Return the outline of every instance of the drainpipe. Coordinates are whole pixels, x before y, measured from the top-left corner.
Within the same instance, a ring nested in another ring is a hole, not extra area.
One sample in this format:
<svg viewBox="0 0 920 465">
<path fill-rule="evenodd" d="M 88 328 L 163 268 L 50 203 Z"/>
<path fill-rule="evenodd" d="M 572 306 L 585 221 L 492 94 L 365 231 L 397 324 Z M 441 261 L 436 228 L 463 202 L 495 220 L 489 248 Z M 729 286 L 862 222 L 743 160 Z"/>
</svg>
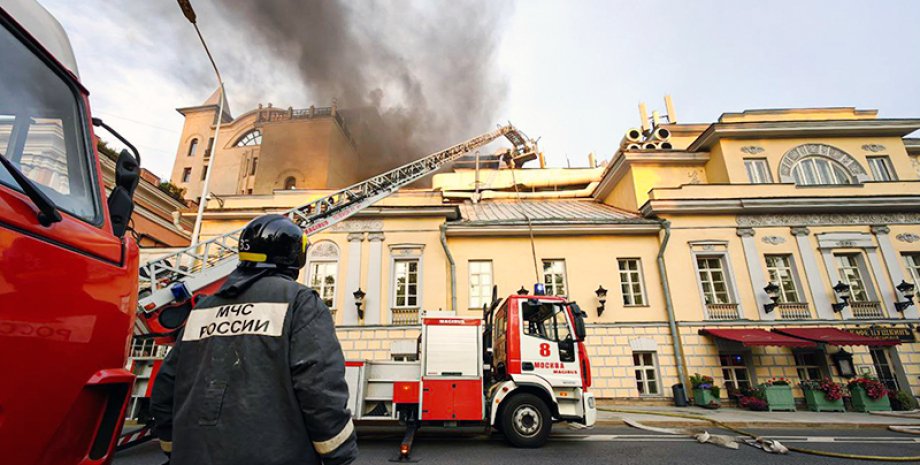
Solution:
<svg viewBox="0 0 920 465">
<path fill-rule="evenodd" d="M 687 388 L 687 374 L 681 338 L 677 327 L 666 268 L 664 254 L 671 235 L 670 222 L 662 219 L 661 224 L 664 231 L 664 237 L 661 243 L 657 259 L 659 274 L 664 294 L 669 326 L 672 338 L 672 341 L 680 382 L 684 384 L 684 390 L 685 400 L 689 399 Z"/>
<path fill-rule="evenodd" d="M 442 223 L 440 227 L 440 241 L 443 249 L 449 261 L 450 277 L 451 310 L 456 313 L 457 311 L 456 282 L 456 263 L 448 246 L 446 238 L 446 224 Z"/>
</svg>

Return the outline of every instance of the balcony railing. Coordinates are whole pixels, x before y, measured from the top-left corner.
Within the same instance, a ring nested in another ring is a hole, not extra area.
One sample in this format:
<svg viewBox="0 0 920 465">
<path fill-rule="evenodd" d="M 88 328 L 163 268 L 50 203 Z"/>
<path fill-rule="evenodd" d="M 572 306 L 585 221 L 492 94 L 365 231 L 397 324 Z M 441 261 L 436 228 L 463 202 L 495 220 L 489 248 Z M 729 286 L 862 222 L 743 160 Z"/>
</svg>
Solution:
<svg viewBox="0 0 920 465">
<path fill-rule="evenodd" d="M 779 303 L 776 308 L 778 309 L 781 319 L 788 320 L 795 320 L 810 319 L 812 316 L 807 303 Z"/>
<path fill-rule="evenodd" d="M 419 308 L 391 308 L 392 316 L 392 325 L 414 325 L 419 324 Z"/>
<path fill-rule="evenodd" d="M 734 303 L 727 303 L 725 304 L 707 304 L 708 315 L 708 319 L 713 320 L 730 320 L 739 319 L 738 304 Z"/>
<path fill-rule="evenodd" d="M 869 319 L 882 318 L 884 317 L 881 305 L 879 302 L 851 302 L 850 305 L 854 319 Z"/>
</svg>

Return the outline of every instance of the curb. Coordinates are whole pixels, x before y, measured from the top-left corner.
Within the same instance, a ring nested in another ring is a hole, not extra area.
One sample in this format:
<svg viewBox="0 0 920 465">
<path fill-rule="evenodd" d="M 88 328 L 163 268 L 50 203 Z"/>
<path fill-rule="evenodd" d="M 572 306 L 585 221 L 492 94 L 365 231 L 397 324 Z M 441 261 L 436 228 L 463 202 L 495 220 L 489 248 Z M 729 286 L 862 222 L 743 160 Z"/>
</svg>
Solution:
<svg viewBox="0 0 920 465">
<path fill-rule="evenodd" d="M 857 423 L 824 423 L 802 422 L 741 422 L 719 421 L 725 425 L 736 428 L 763 429 L 821 429 L 825 430 L 832 429 L 886 429 L 890 426 L 916 426 L 920 427 L 920 423 L 916 424 Z M 719 427 L 702 420 L 697 421 L 693 420 L 645 420 L 640 422 L 646 425 L 660 427 L 694 427 L 707 426 L 717 428 Z M 602 419 L 598 418 L 595 424 L 599 426 L 628 426 L 622 419 Z"/>
</svg>

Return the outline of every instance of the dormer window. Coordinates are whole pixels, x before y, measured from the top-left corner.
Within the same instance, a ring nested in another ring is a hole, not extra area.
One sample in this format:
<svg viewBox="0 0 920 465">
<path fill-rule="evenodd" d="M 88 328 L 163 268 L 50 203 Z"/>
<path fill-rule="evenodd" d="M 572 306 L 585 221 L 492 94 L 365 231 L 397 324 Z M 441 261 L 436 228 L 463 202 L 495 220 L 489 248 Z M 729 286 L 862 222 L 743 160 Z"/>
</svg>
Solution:
<svg viewBox="0 0 920 465">
<path fill-rule="evenodd" d="M 256 129 L 248 132 L 239 138 L 234 146 L 237 147 L 252 146 L 261 145 L 262 135 L 260 130 Z"/>
<path fill-rule="evenodd" d="M 855 184 L 847 169 L 832 159 L 820 156 L 812 156 L 801 159 L 793 168 L 792 171 L 793 179 L 797 185 L 832 185 Z"/>
</svg>

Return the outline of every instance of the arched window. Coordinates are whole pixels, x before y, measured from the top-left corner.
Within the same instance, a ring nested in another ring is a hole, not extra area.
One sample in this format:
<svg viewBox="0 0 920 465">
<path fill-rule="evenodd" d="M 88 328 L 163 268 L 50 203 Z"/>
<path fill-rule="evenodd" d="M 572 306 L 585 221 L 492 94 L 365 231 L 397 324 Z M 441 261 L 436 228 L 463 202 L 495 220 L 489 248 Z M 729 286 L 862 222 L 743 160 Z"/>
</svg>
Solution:
<svg viewBox="0 0 920 465">
<path fill-rule="evenodd" d="M 330 241 L 321 241 L 310 246 L 308 253 L 308 263 L 307 267 L 308 273 L 307 279 L 308 285 L 318 292 L 326 305 L 331 309 L 335 309 L 335 299 L 338 269 L 339 249 L 337 245 Z"/>
<path fill-rule="evenodd" d="M 246 133 L 237 140 L 235 147 L 251 146 L 260 145 L 262 140 L 262 135 L 260 130 L 256 129 Z"/>
<path fill-rule="evenodd" d="M 821 156 L 810 156 L 802 159 L 793 166 L 792 173 L 794 181 L 798 185 L 832 185 L 853 184 L 854 182 L 847 169 L 839 163 L 829 158 Z"/>
<path fill-rule="evenodd" d="M 187 155 L 188 157 L 194 156 L 195 152 L 196 152 L 198 143 L 198 140 L 199 139 L 195 138 L 191 140 Z"/>
<path fill-rule="evenodd" d="M 296 181 L 295 177 L 291 176 L 290 176 L 285 179 L 284 184 L 284 190 L 292 190 L 296 189 Z"/>
</svg>

